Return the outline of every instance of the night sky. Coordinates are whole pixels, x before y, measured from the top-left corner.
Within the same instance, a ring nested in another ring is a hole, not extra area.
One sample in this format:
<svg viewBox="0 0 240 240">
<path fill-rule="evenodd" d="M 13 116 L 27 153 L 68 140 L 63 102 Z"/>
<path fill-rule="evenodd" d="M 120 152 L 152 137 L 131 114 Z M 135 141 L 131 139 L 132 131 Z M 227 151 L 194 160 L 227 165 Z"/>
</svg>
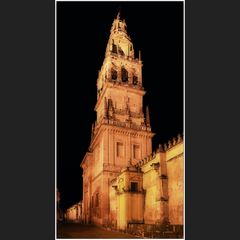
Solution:
<svg viewBox="0 0 240 240">
<path fill-rule="evenodd" d="M 57 2 L 57 186 L 61 195 L 61 205 L 63 210 L 82 199 L 82 171 L 80 164 L 90 144 L 91 126 L 97 117 L 94 111 L 97 94 L 96 83 L 98 72 L 103 62 L 112 23 L 118 12 L 121 8 L 121 17 L 126 20 L 128 31 L 133 43 L 136 57 L 138 57 L 138 51 L 141 50 L 141 56 L 143 63 L 143 87 L 147 92 L 144 98 L 144 106 L 149 106 L 152 131 L 156 134 L 153 139 L 153 150 L 157 149 L 158 143 L 164 143 L 183 132 L 183 2 Z"/>
</svg>

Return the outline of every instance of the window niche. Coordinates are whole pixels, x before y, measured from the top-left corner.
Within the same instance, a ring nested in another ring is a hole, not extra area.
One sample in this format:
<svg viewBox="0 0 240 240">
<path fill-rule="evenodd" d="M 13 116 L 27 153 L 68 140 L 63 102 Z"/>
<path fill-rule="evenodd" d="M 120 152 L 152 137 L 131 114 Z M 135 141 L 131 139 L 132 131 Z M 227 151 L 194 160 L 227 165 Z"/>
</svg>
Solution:
<svg viewBox="0 0 240 240">
<path fill-rule="evenodd" d="M 118 46 L 118 51 L 121 56 L 124 56 L 125 55 L 124 52 L 120 46 Z"/>
<path fill-rule="evenodd" d="M 138 192 L 138 182 L 131 182 L 130 189 L 131 192 Z"/>
<path fill-rule="evenodd" d="M 118 80 L 117 79 L 117 71 L 113 69 L 111 71 L 111 79 L 114 81 Z"/>
<path fill-rule="evenodd" d="M 121 76 L 122 74 L 121 78 L 122 76 L 122 82 L 128 82 L 128 72 L 123 66 L 121 70 Z"/>
<path fill-rule="evenodd" d="M 117 142 L 116 147 L 116 151 L 117 157 L 124 157 L 124 146 L 122 142 Z"/>
<path fill-rule="evenodd" d="M 138 77 L 135 75 L 133 75 L 133 85 L 138 85 Z"/>
<path fill-rule="evenodd" d="M 116 54 L 117 54 L 117 45 L 113 43 L 112 44 L 112 52 Z"/>
<path fill-rule="evenodd" d="M 135 144 L 133 146 L 133 158 L 136 159 L 140 159 L 140 146 Z"/>
</svg>

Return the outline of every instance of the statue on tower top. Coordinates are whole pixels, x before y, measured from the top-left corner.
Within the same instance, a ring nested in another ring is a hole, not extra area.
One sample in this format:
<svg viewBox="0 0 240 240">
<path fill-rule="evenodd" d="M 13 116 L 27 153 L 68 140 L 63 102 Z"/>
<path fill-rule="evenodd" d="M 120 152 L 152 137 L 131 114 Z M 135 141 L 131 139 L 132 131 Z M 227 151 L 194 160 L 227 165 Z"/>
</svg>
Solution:
<svg viewBox="0 0 240 240">
<path fill-rule="evenodd" d="M 124 57 L 124 56 L 134 58 L 134 52 L 133 45 L 131 41 L 131 39 L 127 32 L 127 25 L 125 20 L 121 18 L 121 14 L 119 9 L 116 17 L 114 18 L 110 32 L 110 35 L 106 51 L 106 55 L 110 52 L 116 54 L 118 54 Z"/>
<path fill-rule="evenodd" d="M 126 34 L 127 36 L 127 26 L 125 20 L 120 18 L 120 10 L 119 10 L 117 15 L 113 22 L 111 30 L 111 33 L 121 32 Z"/>
<path fill-rule="evenodd" d="M 120 8 L 117 15 L 117 18 L 115 18 L 119 20 L 120 18 Z"/>
</svg>

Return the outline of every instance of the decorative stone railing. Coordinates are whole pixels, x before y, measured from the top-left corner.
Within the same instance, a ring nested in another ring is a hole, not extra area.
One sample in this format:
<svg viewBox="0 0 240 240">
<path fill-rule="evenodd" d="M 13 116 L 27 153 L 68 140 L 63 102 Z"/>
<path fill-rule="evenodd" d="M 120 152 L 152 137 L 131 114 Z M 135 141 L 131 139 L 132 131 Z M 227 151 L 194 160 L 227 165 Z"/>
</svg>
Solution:
<svg viewBox="0 0 240 240">
<path fill-rule="evenodd" d="M 173 147 L 179 143 L 183 141 L 183 135 L 179 134 L 178 133 L 177 138 L 173 137 L 173 139 L 168 141 L 168 143 L 164 143 L 163 145 L 161 144 L 159 144 L 159 147 L 160 151 L 164 151 L 163 152 L 168 150 L 169 149 Z"/>
<path fill-rule="evenodd" d="M 152 153 L 139 161 L 139 162 L 135 164 L 136 167 L 140 167 L 144 165 L 155 158 L 156 157 L 156 153 L 163 152 L 164 152 L 173 147 L 179 143 L 183 141 L 183 135 L 179 134 L 178 135 L 176 139 L 174 136 L 173 140 L 169 140 L 167 145 L 165 142 L 163 147 L 162 144 L 159 144 L 159 148 L 155 149 L 157 150 L 152 152 L 154 153 Z M 155 166 L 154 167 L 155 169 Z"/>
<path fill-rule="evenodd" d="M 96 124 L 93 131 L 93 135 L 95 135 L 98 131 L 101 125 L 105 124 L 109 124 L 110 125 L 119 127 L 130 128 L 132 129 L 141 131 L 141 130 L 150 132 L 151 130 L 151 128 L 146 126 L 147 125 L 138 125 L 129 121 L 130 122 L 122 122 L 111 119 L 104 118 Z"/>
<path fill-rule="evenodd" d="M 117 114 L 121 115 L 125 115 L 129 114 L 128 110 L 126 109 L 118 109 L 114 108 L 114 113 Z M 130 110 L 130 116 L 136 118 L 143 118 L 144 116 L 143 112 L 131 112 Z"/>
</svg>

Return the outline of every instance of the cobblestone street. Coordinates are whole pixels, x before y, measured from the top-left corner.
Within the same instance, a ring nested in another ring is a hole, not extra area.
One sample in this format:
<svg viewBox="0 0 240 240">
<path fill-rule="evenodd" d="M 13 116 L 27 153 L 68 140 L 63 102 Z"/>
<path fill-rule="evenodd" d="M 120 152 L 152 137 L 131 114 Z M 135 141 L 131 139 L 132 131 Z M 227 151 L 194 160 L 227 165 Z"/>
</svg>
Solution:
<svg viewBox="0 0 240 240">
<path fill-rule="evenodd" d="M 136 237 L 129 234 L 113 231 L 109 231 L 99 227 L 91 225 L 87 225 L 76 223 L 59 223 L 57 229 L 57 238 L 136 238 Z"/>
</svg>

